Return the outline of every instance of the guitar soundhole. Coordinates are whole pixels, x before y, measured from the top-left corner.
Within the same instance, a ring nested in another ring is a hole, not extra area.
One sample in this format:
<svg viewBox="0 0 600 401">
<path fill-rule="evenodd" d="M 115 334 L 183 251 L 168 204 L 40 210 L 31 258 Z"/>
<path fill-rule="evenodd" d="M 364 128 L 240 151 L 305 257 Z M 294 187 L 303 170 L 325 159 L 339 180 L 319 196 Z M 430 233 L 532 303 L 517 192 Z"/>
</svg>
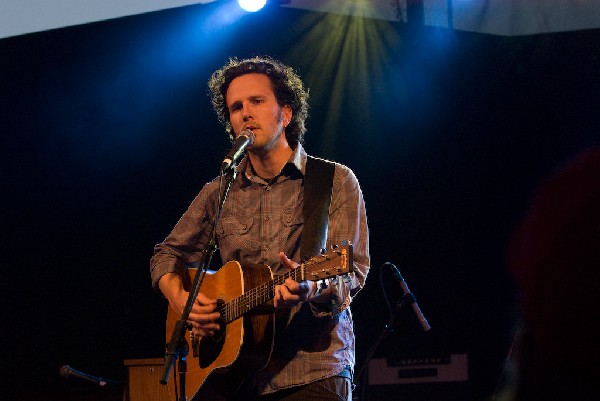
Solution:
<svg viewBox="0 0 600 401">
<path fill-rule="evenodd" d="M 215 333 L 213 337 L 205 337 L 201 338 L 197 345 L 197 353 L 200 367 L 205 368 L 215 361 L 218 356 L 220 355 L 225 343 L 226 331 L 226 325 L 224 322 L 220 322 L 220 329 Z M 217 300 L 219 310 L 224 303 L 223 300 Z"/>
</svg>

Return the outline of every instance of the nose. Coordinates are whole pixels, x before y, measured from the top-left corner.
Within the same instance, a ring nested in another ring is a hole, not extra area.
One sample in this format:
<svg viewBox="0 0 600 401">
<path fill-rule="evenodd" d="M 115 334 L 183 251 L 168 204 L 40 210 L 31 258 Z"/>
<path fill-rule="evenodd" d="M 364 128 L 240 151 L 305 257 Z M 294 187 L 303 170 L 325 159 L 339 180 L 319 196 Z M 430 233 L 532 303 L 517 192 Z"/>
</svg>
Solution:
<svg viewBox="0 0 600 401">
<path fill-rule="evenodd" d="M 243 119 L 245 122 L 253 118 L 250 106 L 248 103 L 244 103 L 242 113 Z"/>
</svg>

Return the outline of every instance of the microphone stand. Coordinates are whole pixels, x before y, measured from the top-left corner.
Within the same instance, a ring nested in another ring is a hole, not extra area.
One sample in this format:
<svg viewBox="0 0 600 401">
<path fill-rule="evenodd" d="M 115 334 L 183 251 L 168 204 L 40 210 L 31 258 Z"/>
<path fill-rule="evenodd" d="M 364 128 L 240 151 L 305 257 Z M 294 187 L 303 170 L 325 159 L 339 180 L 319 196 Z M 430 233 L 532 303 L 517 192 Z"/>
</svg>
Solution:
<svg viewBox="0 0 600 401">
<path fill-rule="evenodd" d="M 407 303 L 410 304 L 407 294 L 403 294 L 401 298 L 396 303 L 395 312 L 391 315 L 387 324 L 385 324 L 383 330 L 367 352 L 365 360 L 359 370 L 354 374 L 358 381 L 362 375 L 364 375 L 363 379 L 364 381 L 362 389 L 363 391 L 362 397 L 360 396 L 355 397 L 354 400 L 360 400 L 364 401 L 365 397 L 364 397 L 366 389 L 366 383 L 368 379 L 368 365 L 375 352 L 386 338 L 394 332 L 394 325 L 396 316 Z"/>
<path fill-rule="evenodd" d="M 364 374 L 363 380 L 366 382 L 368 373 L 368 364 L 378 347 L 388 336 L 394 332 L 394 326 L 396 317 L 403 307 L 410 305 L 412 306 L 422 327 L 423 331 L 428 332 L 431 328 L 426 319 L 419 309 L 414 296 L 410 291 L 399 271 L 396 266 L 387 261 L 382 267 L 388 265 L 391 267 L 394 275 L 399 282 L 403 294 L 396 302 L 395 311 L 392 311 L 390 306 L 390 317 L 388 322 L 379 336 L 369 349 L 366 355 L 365 360 L 362 365 L 355 374 L 355 378 L 360 378 Z M 385 290 L 384 289 L 383 295 L 389 307 L 390 305 Z M 362 399 L 364 399 L 364 395 L 366 388 L 366 384 L 363 387 L 363 395 Z M 381 272 L 379 277 L 381 283 Z"/>
<path fill-rule="evenodd" d="M 202 252 L 202 256 L 196 276 L 190 290 L 188 298 L 180 319 L 176 323 L 165 353 L 165 361 L 161 378 L 159 383 L 166 385 L 173 369 L 176 359 L 179 358 L 179 362 L 178 367 L 180 379 L 179 381 L 180 389 L 179 401 L 187 401 L 186 388 L 186 381 L 187 365 L 186 358 L 189 351 L 189 347 L 185 337 L 186 331 L 188 328 L 187 320 L 198 295 L 205 273 L 210 265 L 213 255 L 217 248 L 216 241 L 216 226 L 220 218 L 223 206 L 229 192 L 231 185 L 235 179 L 237 172 L 235 168 L 230 168 L 225 172 L 221 171 L 221 178 L 225 177 L 226 183 L 222 196 L 219 196 L 219 200 L 218 211 L 213 226 L 212 234 L 209 242 Z"/>
</svg>

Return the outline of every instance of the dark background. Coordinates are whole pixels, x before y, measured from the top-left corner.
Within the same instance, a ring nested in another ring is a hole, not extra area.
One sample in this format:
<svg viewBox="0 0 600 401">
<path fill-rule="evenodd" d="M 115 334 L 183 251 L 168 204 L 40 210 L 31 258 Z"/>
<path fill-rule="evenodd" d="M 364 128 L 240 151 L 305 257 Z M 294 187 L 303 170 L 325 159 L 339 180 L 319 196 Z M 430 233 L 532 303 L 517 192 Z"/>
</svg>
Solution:
<svg viewBox="0 0 600 401">
<path fill-rule="evenodd" d="M 217 22 L 218 4 L 175 9 L 0 40 L 0 111 L 2 191 L 2 266 L 5 315 L 3 326 L 3 380 L 9 399 L 78 399 L 103 393 L 91 385 L 58 376 L 62 364 L 105 378 L 125 381 L 124 359 L 162 357 L 166 302 L 150 288 L 148 267 L 153 245 L 165 237 L 202 185 L 214 177 L 230 144 L 210 107 L 205 84 L 211 72 L 233 56 L 271 55 L 293 65 L 311 89 L 311 112 L 305 146 L 309 153 L 348 164 L 358 176 L 364 193 L 370 223 L 372 267 L 367 286 L 354 303 L 359 367 L 389 318 L 379 281 L 380 273 L 392 302 L 399 292 L 383 263 L 389 260 L 400 268 L 434 329 L 425 335 L 408 311 L 400 313 L 395 330 L 376 351 L 375 356 L 433 357 L 465 352 L 469 357 L 469 399 L 485 399 L 495 392 L 513 335 L 516 292 L 505 269 L 505 253 L 510 234 L 525 211 L 534 187 L 557 165 L 598 140 L 600 131 L 600 29 L 511 38 L 274 8 L 225 24 Z M 371 34 L 364 44 L 355 44 L 357 24 Z M 107 399 L 120 399 L 118 391 L 106 395 Z"/>
</svg>

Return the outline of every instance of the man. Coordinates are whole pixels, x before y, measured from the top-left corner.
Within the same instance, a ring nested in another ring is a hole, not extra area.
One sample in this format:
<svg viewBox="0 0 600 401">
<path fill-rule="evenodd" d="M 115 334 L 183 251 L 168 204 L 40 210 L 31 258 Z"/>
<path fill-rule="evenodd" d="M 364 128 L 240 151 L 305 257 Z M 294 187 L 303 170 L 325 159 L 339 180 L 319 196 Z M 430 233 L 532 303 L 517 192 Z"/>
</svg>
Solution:
<svg viewBox="0 0 600 401">
<path fill-rule="evenodd" d="M 245 60 L 231 59 L 223 68 L 214 72 L 209 82 L 214 109 L 233 140 L 244 130 L 251 130 L 256 138 L 237 168 L 238 174 L 232 185 L 216 228 L 217 238 L 221 258 L 224 262 L 232 260 L 269 265 L 275 274 L 284 273 L 298 266 L 303 225 L 303 187 L 307 156 L 301 144 L 305 130 L 304 122 L 308 114 L 307 93 L 301 80 L 291 68 L 273 59 L 259 57 Z M 235 395 L 239 399 L 290 400 L 350 400 L 355 348 L 352 316 L 348 307 L 352 298 L 363 287 L 369 268 L 368 230 L 365 207 L 359 183 L 351 170 L 341 164 L 335 164 L 326 243 L 328 247 L 348 240 L 353 244 L 354 271 L 349 282 L 340 280 L 324 289 L 311 281 L 297 282 L 288 277 L 283 284 L 274 286 L 273 305 L 276 311 L 277 328 L 272 355 L 267 366 L 252 375 L 243 389 Z M 210 237 L 218 203 L 219 183 L 218 177 L 203 188 L 167 238 L 156 246 L 151 262 L 151 273 L 154 287 L 160 290 L 174 310 L 181 314 L 188 297 L 183 285 L 184 267 L 197 264 Z M 219 329 L 220 314 L 216 310 L 216 300 L 203 295 L 202 288 L 189 315 L 189 322 L 196 337 L 212 337 Z"/>
</svg>

